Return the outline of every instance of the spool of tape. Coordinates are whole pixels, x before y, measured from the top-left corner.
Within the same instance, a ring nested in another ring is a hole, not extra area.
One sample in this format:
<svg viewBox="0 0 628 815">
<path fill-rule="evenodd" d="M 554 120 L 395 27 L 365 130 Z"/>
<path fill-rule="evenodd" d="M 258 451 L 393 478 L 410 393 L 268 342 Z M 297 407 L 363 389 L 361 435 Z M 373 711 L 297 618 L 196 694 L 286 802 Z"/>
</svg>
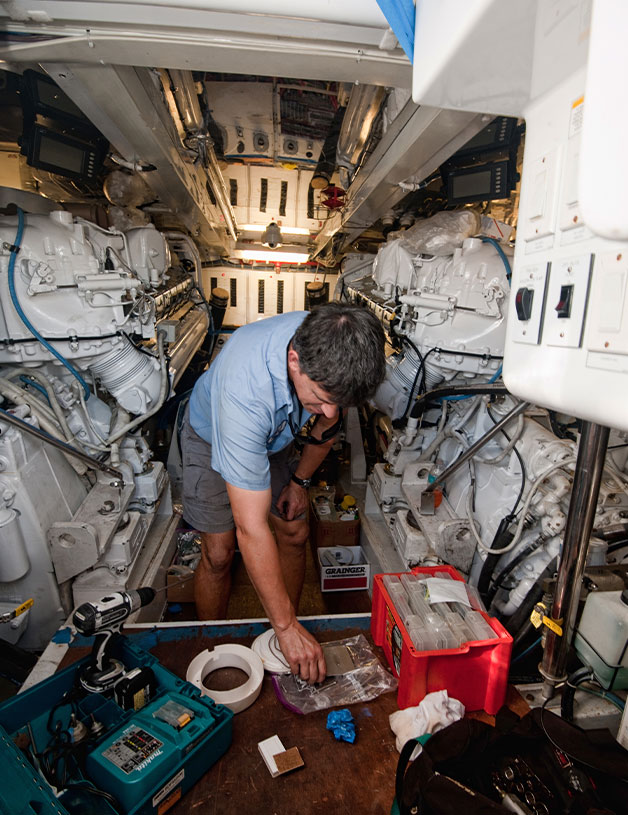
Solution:
<svg viewBox="0 0 628 815">
<path fill-rule="evenodd" d="M 274 630 L 271 628 L 259 635 L 252 643 L 251 648 L 261 659 L 264 669 L 270 672 L 279 674 L 290 673 L 290 667 L 283 654 L 280 647 Z"/>
<path fill-rule="evenodd" d="M 231 709 L 235 713 L 239 713 L 249 707 L 259 696 L 264 674 L 264 668 L 260 657 L 249 648 L 238 644 L 223 644 L 199 653 L 189 664 L 186 674 L 186 679 L 200 690 L 202 694 L 211 697 L 217 704 L 221 704 Z M 210 673 L 222 668 L 236 668 L 245 672 L 248 676 L 248 680 L 243 684 L 230 690 L 223 691 L 211 690 L 205 687 L 204 680 Z"/>
</svg>

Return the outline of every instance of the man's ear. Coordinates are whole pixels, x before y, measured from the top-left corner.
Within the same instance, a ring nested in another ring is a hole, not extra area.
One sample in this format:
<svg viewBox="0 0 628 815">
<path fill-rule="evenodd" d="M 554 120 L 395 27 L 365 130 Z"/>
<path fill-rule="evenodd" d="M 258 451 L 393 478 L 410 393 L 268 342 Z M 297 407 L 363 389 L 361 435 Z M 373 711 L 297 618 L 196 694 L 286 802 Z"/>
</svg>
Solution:
<svg viewBox="0 0 628 815">
<path fill-rule="evenodd" d="M 295 373 L 299 373 L 301 372 L 298 352 L 292 348 L 289 348 L 288 352 L 287 357 L 288 368 L 290 372 Z"/>
</svg>

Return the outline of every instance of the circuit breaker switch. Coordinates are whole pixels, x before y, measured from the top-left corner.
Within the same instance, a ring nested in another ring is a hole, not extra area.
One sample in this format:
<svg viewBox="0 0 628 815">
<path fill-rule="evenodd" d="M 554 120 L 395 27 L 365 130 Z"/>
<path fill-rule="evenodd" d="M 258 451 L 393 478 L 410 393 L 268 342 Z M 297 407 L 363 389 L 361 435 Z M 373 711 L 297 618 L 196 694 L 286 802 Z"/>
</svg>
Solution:
<svg viewBox="0 0 628 815">
<path fill-rule="evenodd" d="M 515 303 L 518 321 L 526 321 L 530 319 L 532 312 L 532 306 L 534 295 L 534 289 L 523 287 L 518 289 L 515 296 Z"/>
<path fill-rule="evenodd" d="M 573 294 L 573 285 L 561 285 L 560 298 L 555 310 L 558 318 L 569 318 L 571 315 L 571 310 Z"/>
</svg>

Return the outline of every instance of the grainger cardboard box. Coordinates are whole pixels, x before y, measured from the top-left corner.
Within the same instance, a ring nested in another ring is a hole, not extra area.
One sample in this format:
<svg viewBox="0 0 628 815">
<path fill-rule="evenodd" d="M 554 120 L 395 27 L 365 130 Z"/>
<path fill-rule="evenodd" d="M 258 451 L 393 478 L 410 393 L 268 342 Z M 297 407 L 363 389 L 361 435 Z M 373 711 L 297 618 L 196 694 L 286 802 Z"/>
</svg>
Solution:
<svg viewBox="0 0 628 815">
<path fill-rule="evenodd" d="M 317 552 L 321 578 L 321 588 L 322 592 L 357 590 L 367 590 L 369 585 L 370 564 L 366 561 L 361 547 L 318 547 Z M 334 564 L 332 560 L 346 560 L 350 559 L 350 563 L 340 563 Z M 327 553 L 331 554 L 331 558 L 326 557 Z"/>
</svg>

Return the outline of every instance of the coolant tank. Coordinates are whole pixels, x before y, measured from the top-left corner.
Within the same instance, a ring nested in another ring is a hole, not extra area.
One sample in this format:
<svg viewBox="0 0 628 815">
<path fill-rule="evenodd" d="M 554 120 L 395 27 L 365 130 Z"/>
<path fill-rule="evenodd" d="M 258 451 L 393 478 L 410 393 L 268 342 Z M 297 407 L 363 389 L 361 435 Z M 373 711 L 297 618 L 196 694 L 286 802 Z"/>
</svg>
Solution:
<svg viewBox="0 0 628 815">
<path fill-rule="evenodd" d="M 584 664 L 591 667 L 601 685 L 607 689 L 617 689 L 628 688 L 628 588 L 621 591 L 591 592 L 587 598 L 579 627 L 574 642 L 577 653 Z"/>
</svg>

